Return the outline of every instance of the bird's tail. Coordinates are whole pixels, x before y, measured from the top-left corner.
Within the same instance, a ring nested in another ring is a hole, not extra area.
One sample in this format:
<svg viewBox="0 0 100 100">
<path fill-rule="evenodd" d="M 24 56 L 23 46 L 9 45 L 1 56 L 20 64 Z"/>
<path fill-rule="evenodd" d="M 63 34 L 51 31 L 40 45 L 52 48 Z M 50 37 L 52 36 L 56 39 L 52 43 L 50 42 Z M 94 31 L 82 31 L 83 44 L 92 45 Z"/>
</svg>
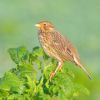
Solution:
<svg viewBox="0 0 100 100">
<path fill-rule="evenodd" d="M 74 59 L 75 63 L 86 73 L 90 80 L 91 79 L 92 79 L 90 74 L 84 66 L 76 59 Z"/>
<path fill-rule="evenodd" d="M 85 67 L 81 64 L 77 65 L 86 73 L 90 80 L 91 79 L 92 79 L 90 74 Z"/>
</svg>

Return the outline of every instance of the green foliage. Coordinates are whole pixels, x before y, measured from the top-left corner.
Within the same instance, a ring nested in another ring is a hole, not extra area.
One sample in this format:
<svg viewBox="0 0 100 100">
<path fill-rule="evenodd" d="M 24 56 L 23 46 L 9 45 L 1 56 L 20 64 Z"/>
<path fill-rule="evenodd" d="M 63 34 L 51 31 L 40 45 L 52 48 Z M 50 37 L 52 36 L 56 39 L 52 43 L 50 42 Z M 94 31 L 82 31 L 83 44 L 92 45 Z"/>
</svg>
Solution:
<svg viewBox="0 0 100 100">
<path fill-rule="evenodd" d="M 11 57 L 11 59 L 15 62 L 16 66 L 16 67 L 5 73 L 5 74 L 0 80 L 0 100 L 56 100 L 54 99 L 61 100 L 75 100 L 80 94 L 84 94 L 88 95 L 89 93 L 89 91 L 83 86 L 74 82 L 74 80 L 73 73 L 69 74 L 70 73 L 66 66 L 63 66 L 63 68 L 62 72 L 57 72 L 57 73 L 54 78 L 50 81 L 49 78 L 51 71 L 55 69 L 57 65 L 57 63 L 54 59 L 50 58 L 46 55 L 45 54 L 41 48 L 37 47 L 35 47 L 31 53 L 24 47 L 21 47 L 17 48 L 13 48 L 9 49 L 9 53 Z"/>
</svg>

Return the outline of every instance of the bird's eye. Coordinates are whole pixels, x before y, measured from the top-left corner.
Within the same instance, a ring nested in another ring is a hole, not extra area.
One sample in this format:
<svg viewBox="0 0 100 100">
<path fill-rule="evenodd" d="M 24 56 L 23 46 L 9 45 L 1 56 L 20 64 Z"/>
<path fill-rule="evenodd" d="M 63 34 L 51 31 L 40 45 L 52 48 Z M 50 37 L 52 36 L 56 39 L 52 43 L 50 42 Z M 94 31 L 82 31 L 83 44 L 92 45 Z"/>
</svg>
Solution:
<svg viewBox="0 0 100 100">
<path fill-rule="evenodd" d="M 44 25 L 45 26 L 46 26 L 45 22 Z"/>
</svg>

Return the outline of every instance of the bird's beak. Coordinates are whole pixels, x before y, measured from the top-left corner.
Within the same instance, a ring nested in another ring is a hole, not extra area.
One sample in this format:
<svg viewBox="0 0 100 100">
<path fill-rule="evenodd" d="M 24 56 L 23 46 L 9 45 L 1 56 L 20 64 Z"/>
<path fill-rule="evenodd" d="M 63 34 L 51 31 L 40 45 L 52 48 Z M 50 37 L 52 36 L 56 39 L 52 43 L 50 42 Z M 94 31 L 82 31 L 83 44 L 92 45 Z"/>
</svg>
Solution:
<svg viewBox="0 0 100 100">
<path fill-rule="evenodd" d="M 40 24 L 35 24 L 36 27 L 40 28 L 41 27 Z"/>
</svg>

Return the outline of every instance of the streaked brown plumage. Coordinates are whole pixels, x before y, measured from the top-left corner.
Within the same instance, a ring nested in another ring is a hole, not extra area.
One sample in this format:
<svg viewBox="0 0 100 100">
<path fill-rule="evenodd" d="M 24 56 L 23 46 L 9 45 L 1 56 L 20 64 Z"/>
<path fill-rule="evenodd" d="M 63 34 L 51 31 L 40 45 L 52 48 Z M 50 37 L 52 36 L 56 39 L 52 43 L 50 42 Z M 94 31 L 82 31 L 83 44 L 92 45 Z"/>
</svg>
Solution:
<svg viewBox="0 0 100 100">
<path fill-rule="evenodd" d="M 58 65 L 55 71 L 51 73 L 50 78 L 50 79 L 56 74 L 57 70 L 61 70 L 62 66 L 65 61 L 70 61 L 77 65 L 84 70 L 84 71 L 88 76 L 91 80 L 91 78 L 88 72 L 81 63 L 80 60 L 77 50 L 75 48 L 67 38 L 66 38 L 57 31 L 56 30 L 54 26 L 52 25 L 53 24 L 47 21 L 43 21 L 39 23 L 34 26 L 38 27 L 39 32 L 38 36 L 39 34 L 39 39 L 42 46 L 47 55 L 48 55 L 58 60 Z"/>
</svg>

